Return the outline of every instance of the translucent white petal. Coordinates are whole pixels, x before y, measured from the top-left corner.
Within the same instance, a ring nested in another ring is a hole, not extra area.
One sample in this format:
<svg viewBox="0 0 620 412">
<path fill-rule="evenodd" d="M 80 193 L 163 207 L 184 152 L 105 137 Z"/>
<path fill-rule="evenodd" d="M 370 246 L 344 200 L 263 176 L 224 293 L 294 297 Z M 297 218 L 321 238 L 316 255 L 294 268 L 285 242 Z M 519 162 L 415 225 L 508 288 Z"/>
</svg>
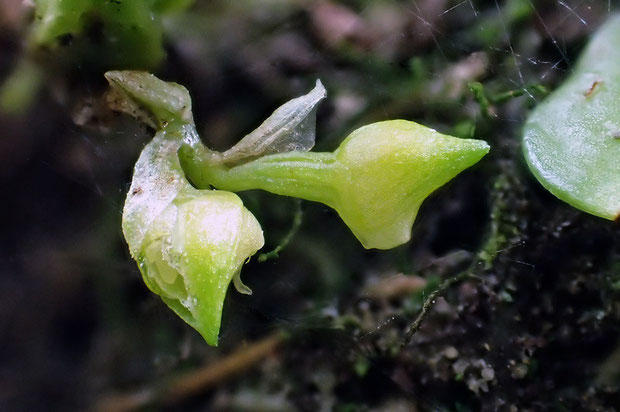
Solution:
<svg viewBox="0 0 620 412">
<path fill-rule="evenodd" d="M 316 109 L 318 104 L 326 95 L 326 90 L 318 79 L 316 85 L 308 94 L 291 100 L 281 106 L 255 130 L 246 136 L 234 146 L 223 153 L 223 163 L 229 164 L 241 162 L 269 154 L 293 151 L 308 151 L 314 146 L 315 140 Z"/>
</svg>

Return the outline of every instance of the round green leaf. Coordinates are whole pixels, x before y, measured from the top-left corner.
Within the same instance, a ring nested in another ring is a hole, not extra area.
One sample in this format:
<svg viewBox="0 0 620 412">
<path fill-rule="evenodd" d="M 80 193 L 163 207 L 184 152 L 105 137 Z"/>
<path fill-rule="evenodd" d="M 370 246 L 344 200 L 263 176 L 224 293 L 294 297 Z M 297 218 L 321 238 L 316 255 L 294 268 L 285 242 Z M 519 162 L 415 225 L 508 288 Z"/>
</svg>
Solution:
<svg viewBox="0 0 620 412">
<path fill-rule="evenodd" d="M 620 15 L 616 15 L 598 30 L 582 54 L 574 71 L 564 84 L 535 109 L 528 118 L 524 128 L 523 147 L 525 157 L 531 170 L 544 187 L 560 199 L 583 211 L 611 220 L 617 220 L 620 216 L 620 47 Z"/>
</svg>

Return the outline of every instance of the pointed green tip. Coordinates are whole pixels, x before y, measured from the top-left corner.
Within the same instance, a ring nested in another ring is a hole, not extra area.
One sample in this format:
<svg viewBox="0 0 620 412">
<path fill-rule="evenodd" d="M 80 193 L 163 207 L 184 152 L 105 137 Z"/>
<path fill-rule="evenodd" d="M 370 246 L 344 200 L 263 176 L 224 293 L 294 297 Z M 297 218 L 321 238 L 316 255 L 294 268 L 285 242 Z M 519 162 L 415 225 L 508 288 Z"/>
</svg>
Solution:
<svg viewBox="0 0 620 412">
<path fill-rule="evenodd" d="M 182 304 L 180 300 L 176 298 L 169 298 L 163 294 L 160 296 L 162 301 L 190 326 L 196 330 L 201 335 L 208 345 L 213 346 L 217 346 L 219 342 L 219 333 L 221 325 L 221 318 L 223 311 L 223 302 L 225 297 L 225 293 L 219 298 L 220 304 L 208 305 L 201 303 L 197 304 L 195 309 L 191 311 L 187 308 L 188 302 Z M 153 291 L 159 294 L 159 288 Z"/>
<path fill-rule="evenodd" d="M 465 145 L 465 149 L 475 153 L 479 154 L 479 160 L 490 151 L 490 146 L 487 142 L 482 140 L 468 139 L 460 139 Z"/>
<path fill-rule="evenodd" d="M 217 346 L 219 342 L 219 334 L 221 326 L 221 321 L 223 310 L 223 304 L 226 294 L 227 287 L 223 287 L 223 293 L 216 299 L 217 301 L 210 304 L 198 304 L 198 307 L 196 311 L 197 318 L 194 318 L 194 324 L 189 324 L 197 330 L 207 343 L 211 346 Z"/>
<path fill-rule="evenodd" d="M 455 150 L 451 154 L 454 160 L 458 162 L 458 166 L 463 170 L 475 164 L 483 158 L 490 151 L 490 147 L 487 142 L 480 140 L 455 138 L 447 135 L 446 138 L 459 140 L 458 141 L 455 146 Z"/>
</svg>

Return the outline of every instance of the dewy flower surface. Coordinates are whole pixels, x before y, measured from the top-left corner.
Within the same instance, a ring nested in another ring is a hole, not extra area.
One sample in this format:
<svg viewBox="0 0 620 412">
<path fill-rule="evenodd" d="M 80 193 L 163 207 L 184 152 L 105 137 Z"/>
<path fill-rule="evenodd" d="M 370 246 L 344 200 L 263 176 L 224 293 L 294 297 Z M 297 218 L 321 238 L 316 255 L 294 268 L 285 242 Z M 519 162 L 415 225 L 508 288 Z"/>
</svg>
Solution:
<svg viewBox="0 0 620 412">
<path fill-rule="evenodd" d="M 115 90 L 112 100 L 116 108 L 141 118 L 150 119 L 150 123 L 160 128 L 151 142 L 145 146 L 135 166 L 133 179 L 123 210 L 123 231 L 133 257 L 138 262 L 145 284 L 182 318 L 199 332 L 210 345 L 217 345 L 224 299 L 231 279 L 240 292 L 251 293 L 240 280 L 239 273 L 244 262 L 265 244 L 258 220 L 244 207 L 240 198 L 233 193 L 215 190 L 197 190 L 189 184 L 181 168 L 177 153 L 184 140 L 196 138 L 187 91 L 179 85 L 163 82 L 145 73 L 127 72 L 110 72 L 107 76 Z"/>
</svg>

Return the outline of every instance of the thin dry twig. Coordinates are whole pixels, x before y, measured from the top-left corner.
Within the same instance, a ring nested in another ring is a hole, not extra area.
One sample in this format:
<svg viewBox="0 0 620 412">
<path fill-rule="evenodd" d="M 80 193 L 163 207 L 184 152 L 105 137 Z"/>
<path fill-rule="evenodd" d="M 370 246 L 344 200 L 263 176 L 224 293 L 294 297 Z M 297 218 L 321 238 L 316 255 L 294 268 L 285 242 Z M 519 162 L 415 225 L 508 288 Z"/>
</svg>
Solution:
<svg viewBox="0 0 620 412">
<path fill-rule="evenodd" d="M 374 299 L 380 299 L 387 300 L 404 296 L 420 291 L 427 285 L 427 280 L 423 277 L 412 275 L 405 275 L 400 273 L 381 280 L 374 284 L 367 286 L 363 289 L 363 293 Z"/>
<path fill-rule="evenodd" d="M 153 387 L 132 392 L 111 394 L 103 397 L 94 409 L 99 412 L 124 412 L 133 411 L 155 402 L 163 404 L 173 404 L 197 394 L 215 386 L 225 380 L 230 379 L 251 367 L 273 352 L 284 341 L 284 336 L 280 333 L 276 333 L 253 343 L 242 346 L 227 356 L 213 363 L 166 381 L 154 385 Z"/>
</svg>

